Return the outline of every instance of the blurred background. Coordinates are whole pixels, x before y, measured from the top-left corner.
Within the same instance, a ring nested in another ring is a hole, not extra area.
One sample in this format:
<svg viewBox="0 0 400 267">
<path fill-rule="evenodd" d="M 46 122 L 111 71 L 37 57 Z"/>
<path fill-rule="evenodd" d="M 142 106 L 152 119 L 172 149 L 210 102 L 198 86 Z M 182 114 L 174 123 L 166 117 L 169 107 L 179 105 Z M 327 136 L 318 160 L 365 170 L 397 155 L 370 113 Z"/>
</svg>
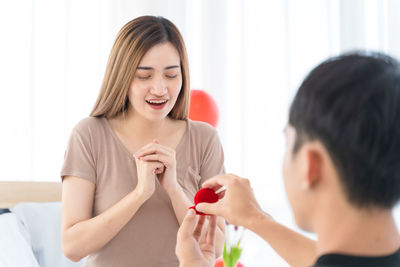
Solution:
<svg viewBox="0 0 400 267">
<path fill-rule="evenodd" d="M 78 121 L 88 116 L 96 100 L 105 70 L 107 59 L 116 34 L 122 26 L 133 18 L 144 15 L 158 15 L 166 17 L 178 26 L 185 40 L 189 56 L 191 80 L 191 88 L 205 90 L 216 100 L 221 117 L 217 128 L 224 147 L 227 171 L 249 178 L 262 207 L 277 220 L 296 230 L 285 195 L 281 178 L 281 161 L 284 150 L 283 129 L 287 121 L 287 112 L 292 99 L 303 78 L 318 63 L 330 56 L 356 49 L 378 50 L 400 58 L 400 0 L 259 0 L 20 0 L 10 1 L 0 0 L 0 112 L 1 116 L 0 147 L 0 181 L 58 181 L 65 149 L 71 130 Z M 243 253 L 241 261 L 247 266 L 287 266 L 262 240 L 249 232 L 245 232 L 242 243 Z"/>
</svg>

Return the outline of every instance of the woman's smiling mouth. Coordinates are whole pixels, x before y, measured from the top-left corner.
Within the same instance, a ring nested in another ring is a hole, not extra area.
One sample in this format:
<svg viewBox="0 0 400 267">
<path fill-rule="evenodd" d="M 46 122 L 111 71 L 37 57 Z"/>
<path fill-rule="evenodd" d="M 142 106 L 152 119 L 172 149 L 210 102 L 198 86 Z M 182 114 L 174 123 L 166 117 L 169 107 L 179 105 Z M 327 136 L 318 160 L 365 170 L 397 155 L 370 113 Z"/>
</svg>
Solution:
<svg viewBox="0 0 400 267">
<path fill-rule="evenodd" d="M 168 99 L 149 99 L 151 100 L 146 100 L 146 101 L 150 106 L 151 107 L 154 109 L 161 109 L 165 106 L 168 101 Z"/>
</svg>

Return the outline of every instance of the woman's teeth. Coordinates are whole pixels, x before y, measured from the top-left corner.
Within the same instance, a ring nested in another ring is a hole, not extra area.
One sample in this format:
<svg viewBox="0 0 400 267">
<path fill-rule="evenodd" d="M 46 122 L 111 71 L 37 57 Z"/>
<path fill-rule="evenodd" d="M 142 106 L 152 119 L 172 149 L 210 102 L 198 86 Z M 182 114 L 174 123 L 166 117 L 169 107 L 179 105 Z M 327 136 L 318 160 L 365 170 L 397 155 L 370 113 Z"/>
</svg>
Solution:
<svg viewBox="0 0 400 267">
<path fill-rule="evenodd" d="M 148 102 L 150 104 L 161 105 L 167 102 L 167 100 L 146 100 L 146 102 Z"/>
</svg>

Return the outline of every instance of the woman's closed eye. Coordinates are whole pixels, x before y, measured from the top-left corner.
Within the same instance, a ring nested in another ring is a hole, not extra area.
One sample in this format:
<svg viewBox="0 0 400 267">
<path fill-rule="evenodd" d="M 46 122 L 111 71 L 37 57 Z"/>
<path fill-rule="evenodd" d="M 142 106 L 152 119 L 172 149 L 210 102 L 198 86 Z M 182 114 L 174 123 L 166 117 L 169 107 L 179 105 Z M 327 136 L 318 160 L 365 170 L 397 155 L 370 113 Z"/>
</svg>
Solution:
<svg viewBox="0 0 400 267">
<path fill-rule="evenodd" d="M 138 75 L 137 78 L 141 80 L 146 80 L 151 78 L 151 75 Z"/>
<path fill-rule="evenodd" d="M 176 70 L 174 70 L 170 71 L 172 70 L 169 71 L 164 73 L 164 74 L 166 78 L 171 79 L 177 78 L 180 72 Z"/>
<path fill-rule="evenodd" d="M 178 75 L 179 74 L 175 74 L 173 75 L 165 75 L 167 78 L 172 79 L 177 77 Z"/>
</svg>

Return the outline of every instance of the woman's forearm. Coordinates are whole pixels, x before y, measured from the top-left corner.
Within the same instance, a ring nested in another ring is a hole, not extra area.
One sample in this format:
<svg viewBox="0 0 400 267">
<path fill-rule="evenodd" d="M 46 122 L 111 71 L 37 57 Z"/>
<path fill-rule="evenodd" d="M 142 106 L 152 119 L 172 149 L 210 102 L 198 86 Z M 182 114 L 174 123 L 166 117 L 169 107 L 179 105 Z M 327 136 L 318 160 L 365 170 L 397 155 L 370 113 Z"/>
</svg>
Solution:
<svg viewBox="0 0 400 267">
<path fill-rule="evenodd" d="M 280 224 L 272 219 L 269 215 L 260 213 L 256 218 L 252 218 L 250 223 L 244 227 L 246 227 L 260 236 L 291 266 L 296 267 L 301 267 L 310 266 L 315 263 L 317 256 L 316 242 Z"/>
<path fill-rule="evenodd" d="M 176 185 L 175 187 L 168 190 L 167 192 L 170 198 L 173 208 L 175 214 L 179 224 L 180 226 L 185 217 L 189 207 L 194 205 L 193 204 L 186 195 L 183 190 L 179 185 Z"/>
<path fill-rule="evenodd" d="M 90 219 L 76 223 L 73 225 L 64 227 L 62 238 L 63 250 L 65 255 L 70 259 L 74 261 L 78 261 L 84 257 L 100 249 L 119 233 L 119 232 L 128 222 L 134 215 L 140 207 L 146 200 L 146 198 L 142 197 L 135 189 L 114 205 L 102 213 Z"/>
</svg>

